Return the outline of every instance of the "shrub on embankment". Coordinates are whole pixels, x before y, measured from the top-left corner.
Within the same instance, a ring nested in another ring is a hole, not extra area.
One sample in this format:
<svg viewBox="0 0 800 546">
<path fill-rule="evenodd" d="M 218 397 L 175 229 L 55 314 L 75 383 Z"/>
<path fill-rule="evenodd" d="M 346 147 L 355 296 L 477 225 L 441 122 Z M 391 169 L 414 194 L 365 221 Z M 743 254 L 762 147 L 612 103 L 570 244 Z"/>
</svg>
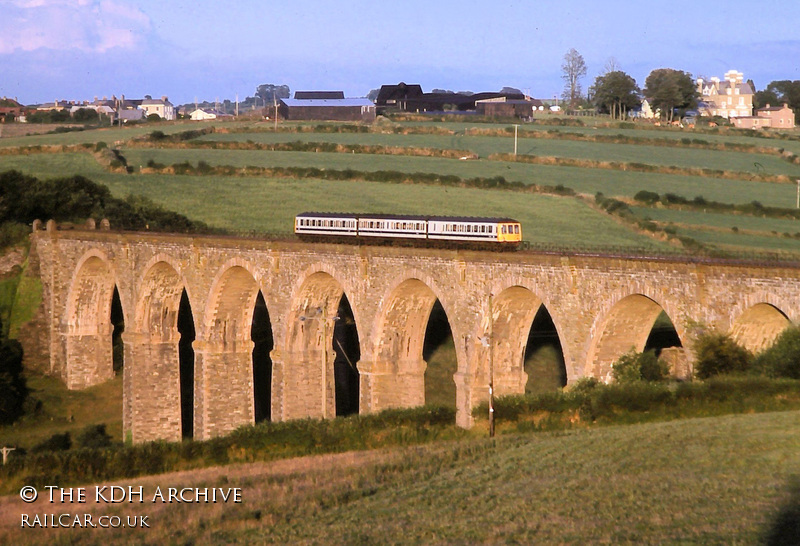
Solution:
<svg viewBox="0 0 800 546">
<path fill-rule="evenodd" d="M 226 436 L 206 441 L 158 442 L 99 449 L 68 449 L 11 456 L 5 466 L 0 467 L 0 494 L 12 492 L 23 485 L 43 486 L 54 483 L 72 484 L 130 477 L 240 462 L 262 461 L 317 454 L 419 444 L 442 438 L 458 438 L 468 433 L 454 426 L 455 414 L 453 409 L 426 406 L 407 410 L 388 410 L 377 414 L 325 420 L 309 419 L 284 422 L 269 422 L 241 428 Z"/>
<path fill-rule="evenodd" d="M 30 225 L 36 218 L 45 221 L 51 219 L 61 222 L 83 223 L 88 218 L 107 218 L 115 229 L 205 233 L 213 231 L 202 222 L 193 221 L 182 215 L 165 209 L 145 197 L 130 195 L 125 199 L 113 198 L 109 189 L 82 176 L 75 176 L 42 180 L 12 170 L 0 173 L 0 226 L 4 241 L 15 243 L 11 235 L 17 237 L 26 232 L 13 226 Z"/>
<path fill-rule="evenodd" d="M 711 416 L 752 411 L 780 411 L 800 408 L 800 381 L 789 379 L 773 379 L 761 376 L 719 376 L 704 381 L 682 382 L 654 382 L 642 381 L 620 384 L 603 384 L 591 379 L 579 380 L 572 388 L 534 396 L 506 396 L 495 399 L 495 418 L 498 429 L 525 431 L 554 430 L 598 424 L 614 424 L 656 421 L 669 419 Z M 472 412 L 478 420 L 485 420 L 488 413 L 488 403 L 482 403 Z"/>
</svg>

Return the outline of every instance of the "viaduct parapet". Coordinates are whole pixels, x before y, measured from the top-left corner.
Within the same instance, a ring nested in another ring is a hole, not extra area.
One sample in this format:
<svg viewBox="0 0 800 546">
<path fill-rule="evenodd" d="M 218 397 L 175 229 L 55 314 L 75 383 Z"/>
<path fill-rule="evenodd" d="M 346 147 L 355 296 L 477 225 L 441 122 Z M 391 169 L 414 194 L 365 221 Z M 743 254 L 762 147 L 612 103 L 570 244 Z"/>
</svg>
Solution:
<svg viewBox="0 0 800 546">
<path fill-rule="evenodd" d="M 587 376 L 608 380 L 613 361 L 632 348 L 642 350 L 657 316 L 664 310 L 673 322 L 683 348 L 673 351 L 675 374 L 691 373 L 691 325 L 702 324 L 727 332 L 753 351 L 767 345 L 787 326 L 800 320 L 800 269 L 752 264 L 709 264 L 662 260 L 516 253 L 501 253 L 267 241 L 251 239 L 84 230 L 61 231 L 48 222 L 48 230 L 34 229 L 30 258 L 36 262 L 43 287 L 42 315 L 47 323 L 42 352 L 51 373 L 62 378 L 71 390 L 92 386 L 113 377 L 110 307 L 116 286 L 124 318 L 123 425 L 126 436 L 136 442 L 181 439 L 178 311 L 182 295 L 188 296 L 195 326 L 192 429 L 196 438 L 210 438 L 254 422 L 253 342 L 249 333 L 259 292 L 267 306 L 272 330 L 270 410 L 272 420 L 334 416 L 336 403 L 330 325 L 343 295 L 347 296 L 358 332 L 358 411 L 364 413 L 425 403 L 423 344 L 429 315 L 437 298 L 445 311 L 452 331 L 458 367 L 454 376 L 458 425 L 472 426 L 471 408 L 488 398 L 490 352 L 495 394 L 522 393 L 528 380 L 523 363 L 528 334 L 538 309 L 543 305 L 552 317 L 562 347 L 568 383 Z"/>
</svg>

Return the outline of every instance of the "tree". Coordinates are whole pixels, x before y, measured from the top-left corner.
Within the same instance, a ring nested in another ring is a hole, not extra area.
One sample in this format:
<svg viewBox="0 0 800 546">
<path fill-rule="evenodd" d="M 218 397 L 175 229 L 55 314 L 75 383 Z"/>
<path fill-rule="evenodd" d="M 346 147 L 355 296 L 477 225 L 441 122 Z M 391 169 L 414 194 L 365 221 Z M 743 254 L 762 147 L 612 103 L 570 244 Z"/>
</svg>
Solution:
<svg viewBox="0 0 800 546">
<path fill-rule="evenodd" d="M 632 77 L 621 71 L 611 71 L 596 78 L 595 82 L 591 89 L 593 97 L 592 102 L 601 112 L 611 114 L 613 119 L 624 119 L 627 111 L 636 108 L 640 103 L 639 95 L 640 89 Z"/>
<path fill-rule="evenodd" d="M 273 103 L 282 98 L 290 98 L 290 89 L 288 85 L 260 84 L 256 90 L 255 95 L 263 101 L 265 106 Z"/>
<path fill-rule="evenodd" d="M 15 340 L 5 340 L 0 343 L 0 424 L 10 424 L 22 415 L 24 402 L 28 395 L 28 391 L 25 380 L 22 374 L 22 361 L 23 351 L 19 342 Z"/>
<path fill-rule="evenodd" d="M 773 106 L 779 106 L 785 103 L 796 112 L 800 112 L 800 81 L 781 80 L 772 82 L 767 86 L 766 91 L 774 94 L 775 102 L 769 102 Z"/>
<path fill-rule="evenodd" d="M 584 59 L 576 49 L 572 48 L 564 55 L 564 61 L 561 68 L 563 73 L 562 78 L 565 82 L 565 87 L 561 97 L 569 103 L 570 107 L 575 107 L 580 100 L 582 93 L 580 79 L 586 75 L 587 69 Z"/>
<path fill-rule="evenodd" d="M 768 90 L 766 89 L 761 91 L 755 92 L 753 100 L 753 105 L 755 109 L 766 107 L 766 105 L 776 106 L 780 104 L 778 97 L 774 91 Z"/>
<path fill-rule="evenodd" d="M 89 122 L 99 122 L 99 116 L 97 111 L 93 109 L 89 108 L 80 108 L 72 115 L 75 121 L 88 123 Z"/>
<path fill-rule="evenodd" d="M 660 109 L 663 117 L 666 113 L 666 121 L 672 121 L 675 109 L 679 110 L 681 114 L 687 110 L 695 108 L 698 102 L 698 93 L 691 75 L 682 71 L 667 68 L 653 70 L 646 79 L 644 93 L 653 109 Z"/>
</svg>

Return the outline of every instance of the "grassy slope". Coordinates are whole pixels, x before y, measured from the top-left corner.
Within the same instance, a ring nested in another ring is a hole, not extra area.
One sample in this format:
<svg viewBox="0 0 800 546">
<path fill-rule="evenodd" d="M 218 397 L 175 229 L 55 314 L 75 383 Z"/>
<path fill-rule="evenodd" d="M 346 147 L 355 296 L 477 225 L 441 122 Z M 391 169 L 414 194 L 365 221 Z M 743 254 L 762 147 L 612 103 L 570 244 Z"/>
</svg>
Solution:
<svg viewBox="0 0 800 546">
<path fill-rule="evenodd" d="M 131 529 L 79 531 L 19 529 L 19 512 L 77 512 L 75 505 L 23 505 L 15 495 L 0 499 L 0 540 L 95 544 L 133 540 L 149 543 L 215 543 L 438 544 L 471 543 L 756 544 L 769 519 L 783 499 L 787 482 L 800 466 L 800 412 L 737 415 L 637 425 L 605 427 L 552 433 L 502 435 L 495 440 L 477 439 L 377 452 L 353 453 L 214 469 L 139 479 L 130 483 L 152 495 L 156 487 L 242 487 L 243 504 L 174 504 L 91 505 L 96 514 L 149 515 L 150 530 L 141 531 Z"/>
<path fill-rule="evenodd" d="M 11 426 L 0 426 L 0 445 L 14 445 L 29 449 L 38 443 L 56 433 L 70 432 L 74 441 L 78 432 L 86 426 L 96 424 L 106 424 L 106 429 L 115 441 L 122 441 L 122 380 L 121 376 L 100 385 L 83 390 L 69 391 L 58 378 L 37 376 L 28 376 L 27 383 L 32 398 L 41 402 L 41 409 L 37 414 L 26 416 Z"/>
<path fill-rule="evenodd" d="M 636 233 L 574 199 L 532 194 L 435 186 L 390 184 L 354 181 L 338 181 L 244 178 L 177 176 L 108 176 L 97 177 L 100 182 L 107 184 L 117 196 L 132 192 L 143 194 L 171 209 L 216 226 L 238 230 L 285 233 L 291 230 L 294 215 L 305 210 L 362 212 L 373 211 L 400 213 L 470 215 L 506 215 L 519 219 L 523 224 L 524 238 L 529 241 L 568 245 L 592 244 L 660 248 L 662 243 Z"/>
</svg>

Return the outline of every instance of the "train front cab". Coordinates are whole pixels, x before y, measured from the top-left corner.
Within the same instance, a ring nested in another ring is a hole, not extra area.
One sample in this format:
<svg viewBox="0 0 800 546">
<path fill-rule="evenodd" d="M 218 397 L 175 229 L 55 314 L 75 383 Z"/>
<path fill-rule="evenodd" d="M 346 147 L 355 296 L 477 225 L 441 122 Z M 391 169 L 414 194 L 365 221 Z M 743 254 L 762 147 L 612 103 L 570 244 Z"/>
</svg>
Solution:
<svg viewBox="0 0 800 546">
<path fill-rule="evenodd" d="M 506 222 L 498 224 L 498 242 L 505 243 L 518 243 L 522 241 L 522 235 L 521 224 L 517 222 Z"/>
</svg>

